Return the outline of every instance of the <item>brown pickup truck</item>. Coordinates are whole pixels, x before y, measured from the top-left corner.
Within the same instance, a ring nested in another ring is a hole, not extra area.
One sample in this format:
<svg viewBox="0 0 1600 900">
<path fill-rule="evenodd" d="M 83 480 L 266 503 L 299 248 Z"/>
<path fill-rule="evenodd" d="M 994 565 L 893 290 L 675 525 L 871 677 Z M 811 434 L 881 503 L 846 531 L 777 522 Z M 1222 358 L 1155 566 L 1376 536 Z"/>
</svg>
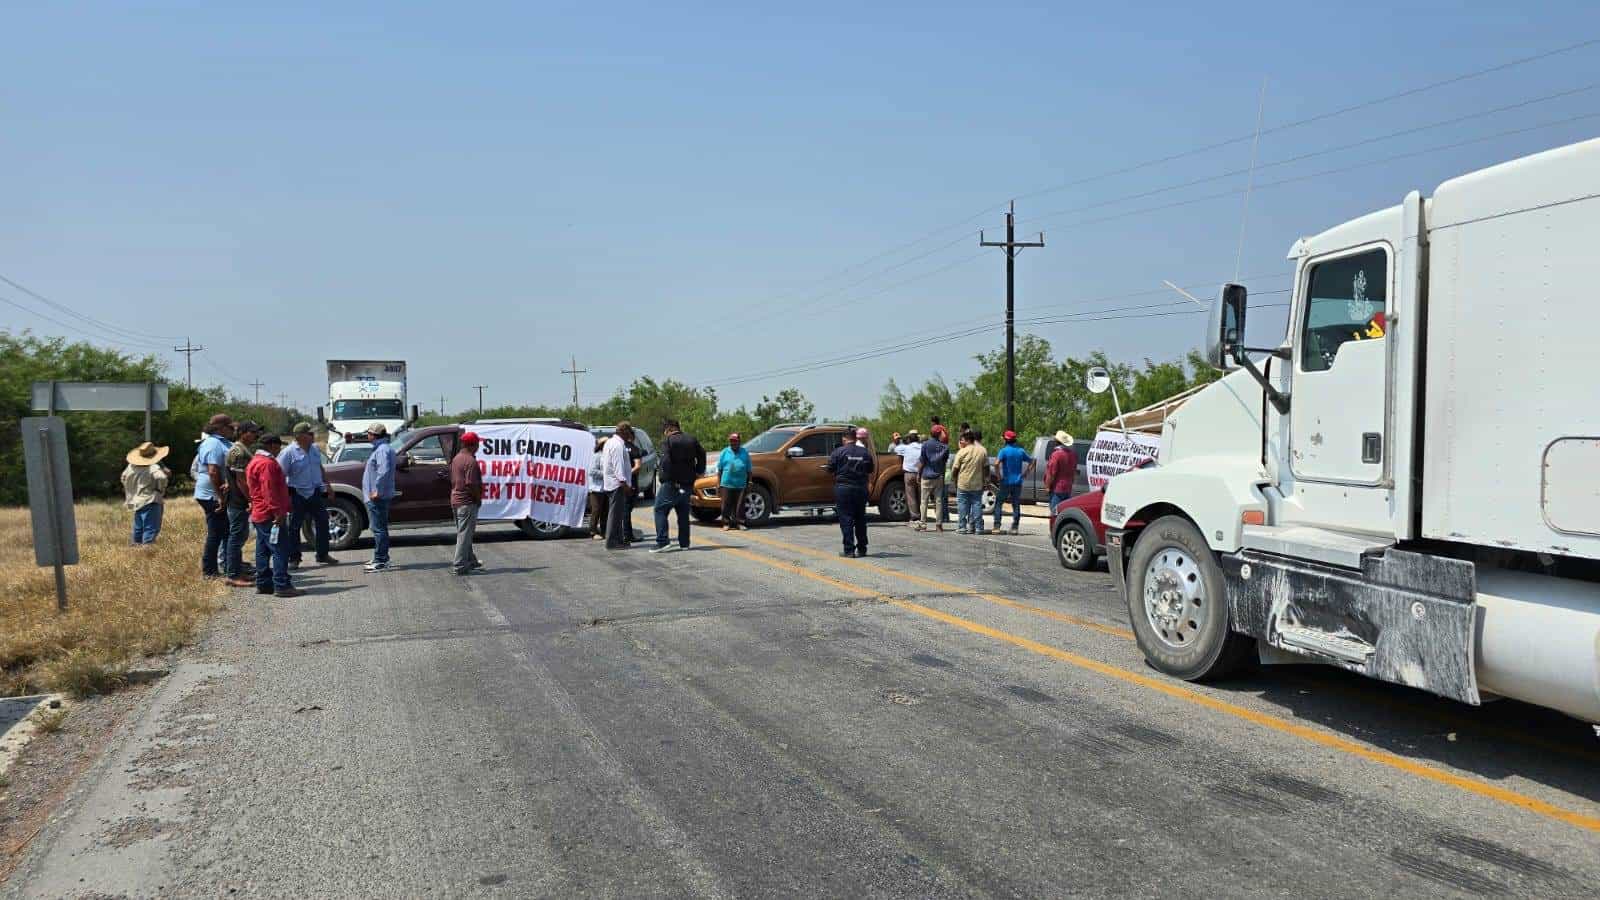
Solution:
<svg viewBox="0 0 1600 900">
<path fill-rule="evenodd" d="M 746 523 L 762 524 L 781 508 L 808 510 L 831 509 L 834 505 L 834 481 L 831 473 L 821 468 L 847 431 L 853 431 L 856 426 L 840 423 L 821 424 L 780 424 L 745 442 L 752 464 L 749 486 L 742 500 L 742 510 Z M 869 490 L 869 502 L 876 505 L 882 518 L 899 521 L 910 518 L 899 457 L 891 453 L 877 452 L 868 438 L 868 449 L 873 451 L 878 464 Z M 715 521 L 721 514 L 718 476 L 713 472 L 696 480 L 691 498 L 692 513 L 703 522 Z"/>
</svg>

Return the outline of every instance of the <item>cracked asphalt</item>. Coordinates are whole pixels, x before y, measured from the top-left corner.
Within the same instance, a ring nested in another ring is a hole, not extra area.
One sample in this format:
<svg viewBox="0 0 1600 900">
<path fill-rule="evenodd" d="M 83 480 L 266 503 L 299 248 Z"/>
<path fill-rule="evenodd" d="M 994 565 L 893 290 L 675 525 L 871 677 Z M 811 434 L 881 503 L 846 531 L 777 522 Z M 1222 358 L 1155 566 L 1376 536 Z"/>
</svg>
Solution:
<svg viewBox="0 0 1600 900">
<path fill-rule="evenodd" d="M 481 531 L 482 574 L 452 578 L 446 533 L 398 532 L 394 571 L 370 577 L 353 564 L 300 572 L 308 597 L 279 602 L 239 592 L 197 649 L 141 704 L 34 844 L 0 896 L 1050 897 L 1055 896 L 1590 896 L 1600 876 L 1600 747 L 1590 726 L 1508 701 L 1474 709 L 1317 667 L 1275 667 L 1211 686 L 1179 685 L 1144 667 L 1106 573 L 1061 570 L 1036 521 L 1018 538 L 937 535 L 874 523 L 871 559 L 839 560 L 832 522 L 784 517 L 763 531 L 696 530 L 696 548 L 686 553 L 608 552 L 589 539 L 531 542 L 502 527 Z"/>
</svg>

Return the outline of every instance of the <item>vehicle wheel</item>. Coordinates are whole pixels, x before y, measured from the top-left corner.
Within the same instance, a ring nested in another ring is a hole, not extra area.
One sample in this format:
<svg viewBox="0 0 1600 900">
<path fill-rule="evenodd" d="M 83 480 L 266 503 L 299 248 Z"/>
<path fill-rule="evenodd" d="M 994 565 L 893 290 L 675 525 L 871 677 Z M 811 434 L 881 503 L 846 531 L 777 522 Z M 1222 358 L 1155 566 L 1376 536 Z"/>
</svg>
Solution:
<svg viewBox="0 0 1600 900">
<path fill-rule="evenodd" d="M 1062 566 L 1068 569 L 1082 571 L 1091 567 L 1096 559 L 1093 547 L 1093 542 L 1082 525 L 1075 521 L 1065 521 L 1057 527 L 1055 533 L 1055 542 L 1059 560 Z"/>
<path fill-rule="evenodd" d="M 329 526 L 329 550 L 344 551 L 353 548 L 365 527 L 365 518 L 363 513 L 354 501 L 343 497 L 336 497 L 328 504 Z"/>
<path fill-rule="evenodd" d="M 878 510 L 881 518 L 888 521 L 905 521 L 910 519 L 910 511 L 903 480 L 895 480 L 886 485 L 879 499 Z"/>
<path fill-rule="evenodd" d="M 525 535 L 536 540 L 548 540 L 563 536 L 566 532 L 566 526 L 554 523 L 540 522 L 526 518 L 516 521 L 516 524 Z"/>
<path fill-rule="evenodd" d="M 694 517 L 699 521 L 703 523 L 711 523 L 716 521 L 720 516 L 720 511 L 715 509 L 711 509 L 691 507 L 691 511 Z"/>
<path fill-rule="evenodd" d="M 1253 646 L 1253 639 L 1230 630 L 1228 603 L 1222 573 L 1200 530 L 1181 516 L 1165 516 L 1143 529 L 1128 561 L 1128 610 L 1138 644 L 1148 661 L 1161 672 L 1186 680 L 1197 681 L 1221 677 L 1242 665 Z"/>
<path fill-rule="evenodd" d="M 993 487 L 986 487 L 983 491 L 981 500 L 982 504 L 982 509 L 985 514 L 989 514 L 993 512 L 997 501 L 997 490 Z"/>
<path fill-rule="evenodd" d="M 772 495 L 765 487 L 758 485 L 752 485 L 745 492 L 741 500 L 742 513 L 744 522 L 749 525 L 764 525 L 771 517 L 774 511 Z"/>
</svg>

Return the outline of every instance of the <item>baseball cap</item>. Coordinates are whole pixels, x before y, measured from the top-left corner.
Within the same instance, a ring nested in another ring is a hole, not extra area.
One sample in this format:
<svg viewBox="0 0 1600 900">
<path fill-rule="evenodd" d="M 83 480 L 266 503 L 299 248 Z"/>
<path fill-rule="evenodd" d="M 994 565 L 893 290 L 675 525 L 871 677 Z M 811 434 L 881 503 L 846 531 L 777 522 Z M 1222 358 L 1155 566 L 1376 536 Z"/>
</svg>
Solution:
<svg viewBox="0 0 1600 900">
<path fill-rule="evenodd" d="M 387 435 L 387 427 L 380 422 L 374 422 L 367 427 L 365 431 L 369 434 L 382 435 Z"/>
<path fill-rule="evenodd" d="M 275 433 L 266 433 L 260 437 L 259 441 L 263 446 L 282 445 L 282 439 Z"/>
<path fill-rule="evenodd" d="M 262 430 L 261 426 L 253 421 L 248 420 L 239 423 L 236 430 L 241 433 L 248 432 L 254 432 L 259 434 Z"/>
<path fill-rule="evenodd" d="M 1003 438 L 1006 440 L 1013 440 L 1017 437 L 1017 433 L 1012 430 L 1007 430 L 1003 432 Z"/>
<path fill-rule="evenodd" d="M 864 428 L 856 428 L 855 435 L 856 439 L 861 440 L 866 439 L 869 435 L 868 429 Z"/>
<path fill-rule="evenodd" d="M 292 434 L 310 434 L 314 433 L 313 426 L 308 422 L 299 422 L 292 429 Z"/>
<path fill-rule="evenodd" d="M 737 441 L 741 440 L 741 435 L 737 432 L 733 432 L 728 435 L 728 440 L 733 441 Z"/>
<path fill-rule="evenodd" d="M 920 435 L 919 431 L 915 428 L 911 428 L 905 433 L 907 437 L 919 437 Z"/>
<path fill-rule="evenodd" d="M 219 413 L 212 416 L 209 420 L 206 429 L 207 433 L 213 431 L 220 427 L 231 426 L 234 420 L 227 414 L 223 413 Z"/>
<path fill-rule="evenodd" d="M 469 444 L 476 445 L 480 443 L 480 438 L 475 432 L 467 431 L 462 434 L 460 439 L 463 444 Z"/>
<path fill-rule="evenodd" d="M 941 424 L 936 424 L 931 429 L 931 434 L 943 440 L 946 439 L 948 432 L 946 428 Z"/>
</svg>

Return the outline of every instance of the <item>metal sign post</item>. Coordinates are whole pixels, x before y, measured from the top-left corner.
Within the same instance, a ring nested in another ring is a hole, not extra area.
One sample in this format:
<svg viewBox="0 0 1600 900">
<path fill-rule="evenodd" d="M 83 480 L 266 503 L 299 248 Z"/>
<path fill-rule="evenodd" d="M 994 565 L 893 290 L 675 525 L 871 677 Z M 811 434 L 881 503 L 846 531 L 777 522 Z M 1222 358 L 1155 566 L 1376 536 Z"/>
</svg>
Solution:
<svg viewBox="0 0 1600 900">
<path fill-rule="evenodd" d="M 67 604 L 64 566 L 78 564 L 79 558 L 64 419 L 57 416 L 24 418 L 21 423 L 36 563 L 40 566 L 53 565 L 58 611 L 65 612 Z"/>
</svg>

